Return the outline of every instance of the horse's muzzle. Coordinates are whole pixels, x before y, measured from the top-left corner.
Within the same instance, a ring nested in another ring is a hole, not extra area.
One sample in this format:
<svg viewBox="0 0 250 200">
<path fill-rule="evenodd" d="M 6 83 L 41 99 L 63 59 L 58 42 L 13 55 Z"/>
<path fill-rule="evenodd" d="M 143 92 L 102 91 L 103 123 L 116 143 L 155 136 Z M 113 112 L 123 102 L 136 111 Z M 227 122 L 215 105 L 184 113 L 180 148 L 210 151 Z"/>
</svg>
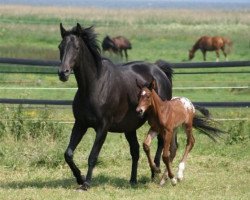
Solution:
<svg viewBox="0 0 250 200">
<path fill-rule="evenodd" d="M 68 81 L 70 73 L 70 71 L 69 70 L 65 71 L 60 71 L 59 69 L 58 73 L 59 79 L 63 82 L 64 82 Z"/>
</svg>

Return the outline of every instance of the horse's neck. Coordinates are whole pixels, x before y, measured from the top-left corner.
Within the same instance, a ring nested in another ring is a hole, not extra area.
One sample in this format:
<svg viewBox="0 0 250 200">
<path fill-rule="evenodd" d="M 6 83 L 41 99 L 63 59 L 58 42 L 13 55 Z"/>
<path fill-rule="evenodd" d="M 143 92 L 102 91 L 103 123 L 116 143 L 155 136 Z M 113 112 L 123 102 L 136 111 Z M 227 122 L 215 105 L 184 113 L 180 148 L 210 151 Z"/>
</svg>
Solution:
<svg viewBox="0 0 250 200">
<path fill-rule="evenodd" d="M 199 48 L 200 39 L 193 45 L 192 50 L 194 54 Z"/>
<path fill-rule="evenodd" d="M 74 72 L 78 87 L 78 88 L 80 92 L 84 92 L 84 96 L 85 95 L 89 94 L 89 88 L 91 88 L 96 81 L 97 80 L 98 72 L 98 68 L 97 64 L 94 59 L 94 58 L 90 52 L 85 46 L 84 49 L 81 53 L 82 53 L 82 56 L 77 64 L 79 66 L 76 66 Z"/>
</svg>

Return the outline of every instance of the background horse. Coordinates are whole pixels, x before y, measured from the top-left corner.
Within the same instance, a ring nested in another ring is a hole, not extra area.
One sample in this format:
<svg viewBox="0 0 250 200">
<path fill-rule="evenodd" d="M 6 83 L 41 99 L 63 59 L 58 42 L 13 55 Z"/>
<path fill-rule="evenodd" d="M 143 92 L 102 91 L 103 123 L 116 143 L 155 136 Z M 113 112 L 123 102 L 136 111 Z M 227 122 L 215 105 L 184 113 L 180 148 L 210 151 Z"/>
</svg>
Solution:
<svg viewBox="0 0 250 200">
<path fill-rule="evenodd" d="M 227 61 L 227 55 L 230 51 L 232 46 L 232 42 L 228 39 L 223 37 L 217 36 L 213 37 L 205 36 L 200 37 L 197 41 L 193 46 L 191 50 L 189 50 L 189 60 L 193 59 L 196 51 L 199 49 L 200 49 L 203 55 L 203 60 L 206 61 L 206 52 L 209 51 L 215 51 L 216 53 L 216 61 L 219 61 L 219 52 L 221 49 Z M 227 44 L 228 48 L 226 50 L 226 46 Z"/>
<path fill-rule="evenodd" d="M 124 132 L 130 147 L 130 152 L 132 159 L 132 166 L 130 182 L 133 184 L 137 182 L 137 170 L 139 155 L 139 145 L 136 134 L 136 129 L 143 125 L 147 118 L 140 118 L 136 112 L 136 107 L 138 103 L 138 98 L 139 88 L 137 87 L 136 80 L 146 83 L 149 83 L 154 78 L 158 85 L 158 92 L 162 99 L 172 99 L 172 86 L 171 82 L 172 70 L 169 64 L 161 60 L 155 64 L 140 61 L 127 63 L 118 67 L 109 60 L 101 58 L 99 46 L 98 46 L 95 33 L 92 27 L 86 28 L 82 28 L 77 22 L 77 26 L 68 31 L 63 28 L 61 23 L 60 28 L 62 40 L 59 46 L 61 63 L 58 71 L 59 79 L 65 83 L 68 79 L 73 69 L 78 88 L 73 101 L 73 111 L 75 122 L 73 127 L 69 144 L 65 152 L 65 159 L 73 173 L 81 189 L 86 190 L 90 185 L 92 177 L 92 173 L 97 161 L 99 153 L 106 138 L 108 131 L 121 133 Z M 88 159 L 88 169 L 86 178 L 80 174 L 81 172 L 73 160 L 74 151 L 89 127 L 93 127 L 96 132 L 96 137 Z M 159 167 L 163 143 L 162 139 L 159 136 L 158 147 L 155 158 L 155 164 Z M 173 145 L 173 155 L 176 150 L 175 145 Z"/>
<path fill-rule="evenodd" d="M 127 51 L 128 49 L 132 49 L 132 46 L 129 40 L 126 38 L 122 36 L 119 36 L 111 38 L 108 36 L 106 36 L 103 41 L 102 43 L 102 47 L 103 51 L 115 52 L 113 53 L 117 54 L 121 54 L 120 55 L 122 59 L 123 55 L 122 51 L 124 51 L 126 59 L 127 60 L 128 60 L 128 56 Z"/>
<path fill-rule="evenodd" d="M 150 145 L 154 137 L 159 133 L 164 141 L 164 146 L 162 158 L 166 166 L 166 169 L 162 177 L 160 184 L 162 185 L 165 183 L 165 179 L 168 177 L 170 178 L 172 185 L 176 185 L 177 181 L 172 172 L 171 167 L 171 161 L 169 153 L 170 144 L 174 133 L 174 129 L 175 129 L 181 125 L 183 125 L 187 138 L 187 142 L 185 151 L 180 163 L 177 175 L 177 178 L 179 181 L 183 179 L 183 174 L 185 167 L 186 160 L 189 153 L 193 147 L 195 140 L 192 133 L 192 128 L 194 127 L 202 131 L 215 140 L 215 137 L 219 135 L 222 131 L 210 125 L 211 119 L 204 117 L 198 116 L 195 112 L 195 108 L 191 102 L 191 101 L 186 98 L 182 97 L 176 97 L 169 101 L 169 100 L 162 101 L 160 97 L 157 94 L 155 90 L 157 87 L 155 81 L 153 80 L 148 87 L 142 87 L 139 97 L 139 103 L 136 110 L 142 117 L 146 111 L 148 115 L 148 120 L 150 127 L 148 134 L 143 144 L 143 147 L 148 159 L 149 164 L 151 169 L 158 173 L 160 172 L 160 168 L 156 167 L 150 156 Z"/>
</svg>

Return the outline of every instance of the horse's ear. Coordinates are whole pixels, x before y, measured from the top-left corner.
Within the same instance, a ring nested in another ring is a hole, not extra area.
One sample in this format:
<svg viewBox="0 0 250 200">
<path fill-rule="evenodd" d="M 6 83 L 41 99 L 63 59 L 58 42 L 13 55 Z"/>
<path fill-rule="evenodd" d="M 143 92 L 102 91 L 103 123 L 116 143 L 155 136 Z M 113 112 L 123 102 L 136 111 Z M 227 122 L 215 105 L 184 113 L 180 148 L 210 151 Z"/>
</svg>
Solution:
<svg viewBox="0 0 250 200">
<path fill-rule="evenodd" d="M 66 34 L 66 31 L 63 26 L 61 22 L 60 24 L 60 27 L 61 37 L 64 38 Z"/>
<path fill-rule="evenodd" d="M 82 28 L 80 24 L 78 23 L 77 22 L 76 31 L 79 37 L 82 33 Z"/>
</svg>

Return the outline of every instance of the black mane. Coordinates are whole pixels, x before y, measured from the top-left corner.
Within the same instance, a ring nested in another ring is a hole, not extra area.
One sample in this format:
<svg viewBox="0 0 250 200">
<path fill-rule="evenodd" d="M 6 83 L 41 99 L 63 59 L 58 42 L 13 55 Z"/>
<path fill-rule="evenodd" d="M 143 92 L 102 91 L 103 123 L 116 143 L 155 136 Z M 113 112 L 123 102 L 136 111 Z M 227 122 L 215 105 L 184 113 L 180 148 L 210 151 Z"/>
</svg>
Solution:
<svg viewBox="0 0 250 200">
<path fill-rule="evenodd" d="M 101 63 L 102 59 L 101 54 L 101 50 L 99 44 L 100 43 L 98 39 L 97 40 L 97 35 L 94 30 L 94 26 L 91 26 L 87 28 L 82 27 L 82 34 L 80 36 L 85 43 L 92 54 L 96 63 L 98 67 L 102 65 Z M 70 34 L 77 35 L 78 37 L 77 29 L 75 25 L 70 31 L 67 32 Z"/>
</svg>

